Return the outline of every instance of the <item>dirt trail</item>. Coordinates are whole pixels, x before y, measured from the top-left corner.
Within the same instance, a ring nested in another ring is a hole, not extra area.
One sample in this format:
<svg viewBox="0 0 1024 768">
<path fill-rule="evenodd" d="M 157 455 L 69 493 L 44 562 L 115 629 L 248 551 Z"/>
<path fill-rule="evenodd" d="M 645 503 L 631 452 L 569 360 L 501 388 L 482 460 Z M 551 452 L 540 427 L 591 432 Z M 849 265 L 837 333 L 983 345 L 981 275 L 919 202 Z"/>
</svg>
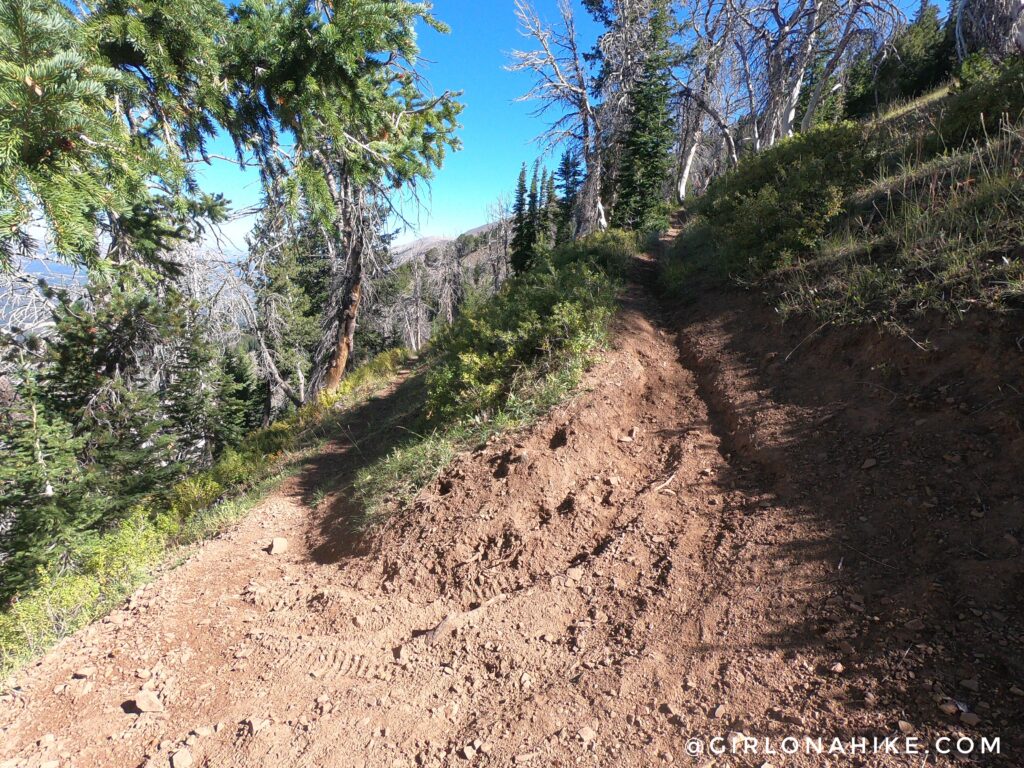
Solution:
<svg viewBox="0 0 1024 768">
<path fill-rule="evenodd" d="M 976 357 L 1003 361 L 961 392 L 935 389 L 965 362 L 939 356 L 923 367 L 896 340 L 880 351 L 857 335 L 806 339 L 804 329 L 779 330 L 750 297 L 724 295 L 702 299 L 679 317 L 665 316 L 646 290 L 635 284 L 625 296 L 612 348 L 587 378 L 581 394 L 531 428 L 465 454 L 409 508 L 361 542 L 346 538 L 344 490 L 315 508 L 310 499 L 327 478 L 344 487 L 360 462 L 387 449 L 414 378 L 352 414 L 343 440 L 261 503 L 232 533 L 205 544 L 104 621 L 71 638 L 22 675 L 14 695 L 0 702 L 0 766 L 171 766 L 656 765 L 923 765 L 923 756 L 687 755 L 689 737 L 881 737 L 908 732 L 926 743 L 941 735 L 1000 736 L 1003 756 L 965 758 L 966 764 L 1024 765 L 1024 674 L 1021 627 L 1020 402 L 989 399 L 983 383 L 1001 381 L 1021 365 L 992 337 Z M 897 380 L 871 369 L 875 353 L 906 367 Z M 155 692 L 162 712 L 138 712 L 141 690 Z M 263 551 L 274 536 L 289 540 L 284 554 Z"/>
</svg>

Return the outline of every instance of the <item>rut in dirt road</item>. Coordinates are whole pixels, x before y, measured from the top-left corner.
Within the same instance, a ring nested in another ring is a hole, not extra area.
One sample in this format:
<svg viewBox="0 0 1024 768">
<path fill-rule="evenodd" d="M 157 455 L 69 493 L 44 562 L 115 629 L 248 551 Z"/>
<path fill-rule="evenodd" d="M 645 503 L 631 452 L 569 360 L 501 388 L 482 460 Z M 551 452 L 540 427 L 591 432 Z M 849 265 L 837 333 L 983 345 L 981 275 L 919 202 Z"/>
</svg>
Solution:
<svg viewBox="0 0 1024 768">
<path fill-rule="evenodd" d="M 941 552 L 900 563 L 875 538 L 889 499 L 879 488 L 864 492 L 862 469 L 835 471 L 836 463 L 870 444 L 880 458 L 879 436 L 850 428 L 849 417 L 898 418 L 854 397 L 848 382 L 796 387 L 801 361 L 770 385 L 764 338 L 733 333 L 750 305 L 699 306 L 671 322 L 642 284 L 627 289 L 610 349 L 574 398 L 529 429 L 491 441 L 460 457 L 407 509 L 358 542 L 345 531 L 345 489 L 320 509 L 309 507 L 310 490 L 328 476 L 353 477 L 362 451 L 386 451 L 417 386 L 414 378 L 352 419 L 349 444 L 284 484 L 228 535 L 199 547 L 189 560 L 141 591 L 121 610 L 61 645 L 25 674 L 0 713 L 0 765 L 155 766 L 651 765 L 694 762 L 685 752 L 689 736 L 883 736 L 898 732 L 900 721 L 923 739 L 960 730 L 1003 736 L 1004 750 L 1019 749 L 1022 721 L 1011 690 L 1021 634 L 1008 609 L 998 632 L 938 634 L 935 623 L 960 610 L 927 583 L 940 577 Z M 725 758 L 721 765 L 918 765 L 902 755 L 823 758 L 799 753 L 783 760 L 757 755 Z M 954 695 L 980 722 L 971 727 L 938 707 Z M 1001 494 L 1007 469 L 979 467 L 981 480 Z M 1020 570 L 1000 574 L 1009 581 L 987 599 L 1001 606 Z M 158 711 L 138 712 L 140 690 L 156 693 Z M 262 549 L 275 536 L 289 540 L 287 553 L 271 556 Z M 955 691 L 961 674 L 978 682 L 978 691 Z M 900 525 L 916 524 L 903 509 Z M 795 345 L 783 334 L 771 343 Z"/>
</svg>

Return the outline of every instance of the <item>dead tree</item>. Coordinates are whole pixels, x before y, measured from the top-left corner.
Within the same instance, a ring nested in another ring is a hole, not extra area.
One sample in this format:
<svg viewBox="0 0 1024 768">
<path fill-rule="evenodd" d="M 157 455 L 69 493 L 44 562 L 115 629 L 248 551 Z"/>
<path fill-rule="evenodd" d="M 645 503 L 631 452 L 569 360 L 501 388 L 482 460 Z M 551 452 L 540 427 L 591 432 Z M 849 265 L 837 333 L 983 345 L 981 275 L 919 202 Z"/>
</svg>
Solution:
<svg viewBox="0 0 1024 768">
<path fill-rule="evenodd" d="M 542 116 L 551 113 L 559 115 L 539 139 L 547 149 L 566 143 L 579 149 L 585 165 L 585 176 L 577 212 L 577 231 L 582 235 L 607 227 L 607 219 L 601 196 L 604 177 L 601 114 L 598 106 L 592 99 L 594 82 L 588 71 L 579 45 L 573 10 L 568 0 L 559 0 L 560 25 L 550 26 L 543 22 L 532 5 L 524 0 L 516 0 L 516 12 L 522 35 L 532 40 L 537 46 L 534 50 L 512 52 L 513 63 L 507 69 L 531 73 L 535 85 L 518 100 L 540 102 L 533 115 Z"/>
</svg>

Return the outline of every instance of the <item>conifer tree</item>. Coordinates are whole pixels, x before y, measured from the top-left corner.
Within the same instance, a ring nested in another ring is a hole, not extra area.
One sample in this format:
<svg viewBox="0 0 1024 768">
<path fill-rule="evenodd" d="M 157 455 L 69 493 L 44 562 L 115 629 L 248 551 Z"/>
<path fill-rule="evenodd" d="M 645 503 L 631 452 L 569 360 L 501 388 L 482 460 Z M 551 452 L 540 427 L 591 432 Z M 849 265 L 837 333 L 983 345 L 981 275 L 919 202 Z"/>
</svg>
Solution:
<svg viewBox="0 0 1024 768">
<path fill-rule="evenodd" d="M 48 350 L 49 364 L 45 371 L 45 393 L 52 406 L 82 439 L 79 459 L 88 472 L 91 485 L 103 496 L 105 524 L 111 524 L 149 494 L 166 488 L 184 469 L 176 459 L 174 435 L 154 379 L 158 372 L 153 363 L 167 354 L 182 328 L 180 302 L 172 291 L 158 297 L 141 287 L 124 288 L 98 279 L 91 284 L 86 298 L 58 305 L 55 336 Z"/>
<path fill-rule="evenodd" d="M 63 5 L 47 0 L 6 0 L 0 6 L 0 268 L 8 265 L 17 252 L 27 253 L 33 249 L 33 219 L 41 213 L 56 254 L 74 262 L 97 263 L 101 256 L 98 232 L 119 220 L 148 244 L 161 243 L 163 236 L 174 233 L 147 214 L 154 206 L 147 178 L 163 169 L 158 157 L 143 145 L 132 140 L 124 122 L 114 118 L 114 103 L 109 94 L 123 77 L 90 52 L 80 26 Z M 147 247 L 146 254 L 153 255 L 156 249 Z"/>
<path fill-rule="evenodd" d="M 266 189 L 273 190 L 286 176 L 294 179 L 295 204 L 302 204 L 327 235 L 332 281 L 310 388 L 331 390 L 341 382 L 351 354 L 364 286 L 364 263 L 371 257 L 382 232 L 381 197 L 389 191 L 415 185 L 433 174 L 449 150 L 460 147 L 454 135 L 461 106 L 449 91 L 437 97 L 426 93 L 413 71 L 417 60 L 416 27 L 421 22 L 441 32 L 447 28 L 431 16 L 427 5 L 405 1 L 350 0 L 337 12 L 332 4 L 311 4 L 303 0 L 247 0 L 234 8 L 227 56 L 233 114 L 231 128 L 240 156 L 252 150 L 260 164 Z M 285 163 L 277 150 L 283 133 L 297 150 Z"/>
<path fill-rule="evenodd" d="M 513 205 L 513 226 L 514 230 L 510 252 L 510 263 L 514 272 L 521 273 L 527 270 L 532 259 L 532 255 L 534 239 L 528 207 L 527 167 L 525 161 L 520 169 Z"/>
<path fill-rule="evenodd" d="M 671 165 L 671 150 L 674 140 L 674 127 L 669 108 L 671 93 L 669 86 L 669 11 L 662 1 L 652 14 L 649 30 L 650 46 L 642 74 L 630 97 L 629 121 L 623 144 L 621 164 L 616 178 L 617 192 L 613 221 L 619 227 L 639 230 L 661 226 L 666 206 L 665 187 Z"/>
<path fill-rule="evenodd" d="M 555 174 L 551 173 L 546 176 L 544 200 L 544 231 L 546 240 L 552 242 L 556 241 L 557 230 L 560 212 L 560 202 L 557 194 L 555 182 Z"/>
<path fill-rule="evenodd" d="M 565 243 L 575 238 L 576 233 L 574 223 L 575 213 L 582 181 L 582 170 L 578 156 L 567 149 L 562 154 L 559 165 L 554 174 L 557 181 L 556 187 L 560 192 L 560 197 L 558 201 L 558 218 L 556 226 L 556 243 Z"/>
<path fill-rule="evenodd" d="M 30 584 L 38 567 L 67 551 L 82 530 L 94 524 L 98 516 L 97 509 L 76 455 L 83 439 L 74 435 L 71 426 L 49 407 L 35 370 L 22 356 L 15 362 L 19 384 L 17 398 L 0 415 L 0 535 L 0 551 L 10 556 L 0 564 L 0 600 L 4 600 Z"/>
<path fill-rule="evenodd" d="M 531 263 L 535 256 L 542 230 L 540 198 L 539 161 L 535 161 L 531 177 L 529 190 L 527 198 L 527 210 L 528 230 L 530 234 L 530 257 Z"/>
<path fill-rule="evenodd" d="M 215 455 L 225 448 L 237 445 L 247 434 L 261 427 L 263 398 L 259 380 L 250 355 L 238 347 L 232 347 L 226 351 L 220 363 L 220 373 L 217 399 L 220 405 L 218 422 L 213 430 Z"/>
<path fill-rule="evenodd" d="M 175 459 L 191 467 L 204 467 L 212 463 L 219 426 L 225 416 L 219 407 L 218 398 L 221 386 L 221 371 L 214 350 L 208 341 L 200 320 L 190 312 L 183 322 L 185 326 L 173 347 L 165 375 L 168 384 L 164 387 L 163 404 L 169 420 L 168 426 L 175 435 Z"/>
</svg>

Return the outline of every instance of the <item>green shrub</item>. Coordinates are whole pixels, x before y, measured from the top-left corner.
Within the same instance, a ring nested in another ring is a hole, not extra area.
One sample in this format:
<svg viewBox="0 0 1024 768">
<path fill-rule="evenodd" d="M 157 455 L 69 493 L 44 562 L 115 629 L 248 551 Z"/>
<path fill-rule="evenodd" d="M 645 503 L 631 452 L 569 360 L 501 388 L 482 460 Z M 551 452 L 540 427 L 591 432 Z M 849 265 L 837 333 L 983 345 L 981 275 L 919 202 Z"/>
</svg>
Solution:
<svg viewBox="0 0 1024 768">
<path fill-rule="evenodd" d="M 441 334 L 435 345 L 437 359 L 428 381 L 428 410 L 432 417 L 449 421 L 495 410 L 516 385 L 523 374 L 540 378 L 569 358 L 593 346 L 602 336 L 612 309 L 614 297 L 611 280 L 593 264 L 599 261 L 617 261 L 621 255 L 621 241 L 609 236 L 589 257 L 584 249 L 565 251 L 555 263 L 539 266 L 510 280 L 490 301 L 466 312 Z"/>
<path fill-rule="evenodd" d="M 178 520 L 183 521 L 189 519 L 196 512 L 212 505 L 218 501 L 224 493 L 224 487 L 214 479 L 211 472 L 203 472 L 180 481 L 172 488 L 170 496 L 170 510 L 173 517 Z"/>
<path fill-rule="evenodd" d="M 933 151 L 940 151 L 947 147 L 958 148 L 968 143 L 997 136 L 1004 122 L 1015 123 L 1024 113 L 1024 60 L 1015 57 L 999 67 L 984 58 L 972 57 L 964 62 L 958 89 L 944 102 L 936 129 L 931 137 L 929 148 Z"/>
<path fill-rule="evenodd" d="M 0 681 L 25 659 L 43 651 L 59 639 L 75 631 L 112 608 L 143 579 L 150 569 L 163 555 L 169 529 L 173 529 L 173 523 L 162 517 L 153 517 L 148 509 L 139 507 L 114 531 L 84 542 L 61 563 L 41 573 L 37 587 L 14 603 L 0 615 Z"/>
<path fill-rule="evenodd" d="M 706 223 L 709 235 L 720 257 L 726 261 L 731 269 L 760 274 L 816 247 L 830 222 L 841 212 L 843 198 L 864 176 L 871 163 L 871 153 L 862 128 L 854 123 L 843 123 L 796 135 L 761 153 L 745 157 L 736 169 L 712 182 L 706 194 L 696 202 L 695 211 Z"/>
<path fill-rule="evenodd" d="M 618 229 L 610 229 L 590 235 L 577 241 L 559 246 L 551 255 L 551 260 L 555 267 L 559 269 L 571 264 L 588 264 L 598 268 L 613 278 L 621 278 L 626 274 L 638 249 L 638 234 Z"/>
<path fill-rule="evenodd" d="M 297 441 L 297 432 L 290 420 L 282 420 L 272 424 L 268 427 L 255 432 L 244 440 L 242 446 L 245 452 L 254 452 L 268 456 L 273 456 L 294 447 Z"/>
<path fill-rule="evenodd" d="M 372 359 L 348 372 L 335 391 L 321 393 L 318 398 L 319 404 L 326 408 L 334 407 L 341 403 L 347 403 L 369 390 L 377 389 L 382 383 L 391 379 L 397 371 L 412 358 L 409 350 L 402 348 L 394 348 L 381 353 Z"/>
<path fill-rule="evenodd" d="M 242 453 L 235 449 L 229 447 L 221 455 L 210 471 L 214 481 L 224 488 L 242 487 L 252 482 L 255 476 L 261 475 L 264 468 L 264 461 L 262 457 L 252 453 Z"/>
</svg>

